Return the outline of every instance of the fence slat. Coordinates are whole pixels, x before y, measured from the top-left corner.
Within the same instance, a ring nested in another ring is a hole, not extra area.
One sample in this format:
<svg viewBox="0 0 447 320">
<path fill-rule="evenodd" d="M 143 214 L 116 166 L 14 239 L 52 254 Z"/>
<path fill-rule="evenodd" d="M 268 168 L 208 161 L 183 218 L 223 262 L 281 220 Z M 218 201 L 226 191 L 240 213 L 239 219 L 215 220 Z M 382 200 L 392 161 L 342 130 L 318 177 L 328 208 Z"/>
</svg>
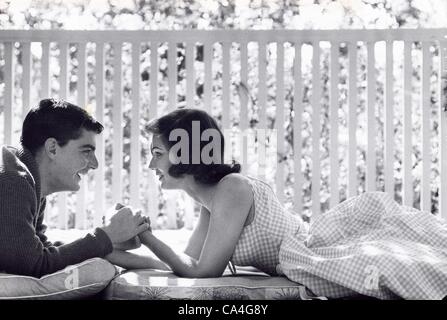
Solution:
<svg viewBox="0 0 447 320">
<path fill-rule="evenodd" d="M 41 83 L 42 81 L 40 92 L 40 96 L 39 100 L 50 97 L 50 70 L 49 66 L 50 54 L 50 43 L 46 41 L 41 43 L 42 49 L 41 72 Z M 44 224 L 47 225 L 49 224 L 49 219 L 48 214 L 44 214 Z M 30 103 L 25 112 L 24 108 L 24 114 L 27 113 L 32 106 Z"/>
<path fill-rule="evenodd" d="M 105 211 L 105 142 L 104 133 L 97 136 L 96 153 L 98 161 L 98 167 L 95 171 L 95 199 L 94 226 L 100 226 L 102 223 L 102 217 Z M 104 124 L 104 109 L 105 105 L 104 100 L 104 84 L 105 80 L 104 63 L 104 43 L 99 41 L 96 45 L 95 59 L 96 61 L 95 69 L 96 73 L 95 81 L 96 95 L 96 118 L 100 123 Z"/>
<path fill-rule="evenodd" d="M 212 83 L 213 85 L 212 76 L 212 69 L 213 47 L 211 42 L 205 42 L 204 45 L 204 99 L 204 108 L 206 112 L 211 112 L 212 98 Z"/>
<path fill-rule="evenodd" d="M 186 45 L 186 103 L 188 108 L 195 108 L 195 104 L 194 100 L 195 96 L 195 72 L 194 68 L 195 54 L 195 43 L 191 42 L 187 42 Z M 194 207 L 194 202 L 188 197 L 184 193 L 180 196 L 183 198 L 184 221 L 186 229 L 193 229 Z M 177 212 L 176 210 L 173 212 L 174 216 Z"/>
<path fill-rule="evenodd" d="M 60 57 L 59 55 L 60 63 L 60 92 L 59 94 L 60 98 L 65 100 L 68 99 L 69 93 L 69 81 L 68 83 L 69 75 L 69 64 L 68 66 L 69 60 L 68 53 L 69 47 L 69 43 L 63 42 L 64 43 L 60 43 L 59 52 L 60 50 Z"/>
<path fill-rule="evenodd" d="M 51 74 L 50 69 L 50 43 L 46 41 L 42 43 L 42 54 L 41 73 L 42 79 L 41 94 L 41 98 L 47 98 L 51 96 L 50 79 Z"/>
<path fill-rule="evenodd" d="M 230 129 L 230 106 L 231 108 L 230 99 L 230 88 L 231 84 L 230 79 L 230 54 L 231 42 L 224 42 L 222 45 L 222 104 L 222 125 L 223 129 Z"/>
<path fill-rule="evenodd" d="M 151 42 L 150 47 L 150 59 L 151 63 L 150 64 L 150 104 L 149 115 L 150 119 L 156 118 L 158 114 L 157 110 L 158 106 L 158 86 L 157 88 L 158 82 L 158 48 L 159 44 L 156 42 Z"/>
<path fill-rule="evenodd" d="M 81 108 L 85 108 L 87 104 L 87 85 L 86 62 L 86 43 L 78 43 L 78 64 L 77 103 Z M 78 229 L 86 229 L 87 216 L 86 211 L 87 206 L 86 203 L 87 181 L 87 177 L 83 177 L 80 182 L 80 189 L 76 195 L 77 200 L 76 203 L 77 210 L 76 211 L 75 227 Z"/>
<path fill-rule="evenodd" d="M 284 175 L 285 149 L 284 144 L 285 137 L 284 130 L 284 94 L 284 43 L 278 41 L 277 44 L 276 79 L 276 117 L 275 121 L 277 133 L 277 159 L 278 163 L 275 177 L 276 183 L 276 192 L 279 200 L 283 203 L 285 198 L 284 191 L 284 186 L 285 182 Z"/>
<path fill-rule="evenodd" d="M 394 197 L 394 139 L 395 141 L 394 132 L 394 112 L 393 79 L 393 70 L 394 66 L 393 61 L 393 41 L 386 41 L 386 59 L 385 92 L 385 115 L 384 124 L 385 128 L 384 137 L 384 168 L 385 192 L 386 192 Z"/>
<path fill-rule="evenodd" d="M 267 94 L 266 89 L 267 91 L 266 83 L 267 79 L 266 78 L 266 69 L 267 65 L 266 50 L 267 50 L 266 45 L 263 41 L 258 44 L 258 76 L 259 80 L 258 87 L 259 120 L 259 124 L 260 128 L 266 128 L 266 108 Z"/>
<path fill-rule="evenodd" d="M 368 42 L 367 47 L 367 122 L 367 139 L 366 162 L 367 167 L 366 170 L 366 185 L 365 187 L 366 191 L 376 191 L 376 126 L 375 124 L 376 120 L 375 114 L 376 94 L 376 87 L 375 82 L 376 78 L 375 65 L 375 54 L 374 50 L 375 46 L 375 42 Z"/>
<path fill-rule="evenodd" d="M 194 68 L 195 52 L 195 43 L 188 42 L 186 45 L 186 88 L 186 103 L 188 108 L 194 108 L 195 106 L 194 102 L 195 90 L 195 72 Z"/>
<path fill-rule="evenodd" d="M 357 195 L 357 170 L 356 155 L 357 143 L 356 139 L 357 121 L 357 116 L 356 112 L 357 108 L 357 42 L 351 43 L 348 44 L 349 68 L 348 110 L 348 151 L 348 169 L 347 198 Z"/>
<path fill-rule="evenodd" d="M 177 218 L 176 214 L 177 210 L 177 201 L 179 197 L 178 191 L 174 191 L 170 190 L 168 191 L 164 191 L 163 194 L 164 194 L 166 198 L 165 207 L 166 217 L 165 215 L 164 227 L 168 229 L 176 229 L 177 227 Z"/>
<path fill-rule="evenodd" d="M 412 72 L 411 49 L 412 43 L 408 41 L 404 43 L 404 92 L 403 96 L 404 104 L 403 139 L 403 191 L 402 189 L 403 197 L 403 205 L 412 206 L 413 204 L 414 193 L 413 188 L 412 165 L 412 96 Z"/>
<path fill-rule="evenodd" d="M 302 135 L 301 131 L 302 123 L 303 106 L 302 101 L 302 82 L 301 59 L 301 42 L 294 42 L 295 52 L 294 63 L 293 67 L 294 72 L 294 90 L 293 111 L 294 115 L 293 120 L 293 148 L 294 170 L 294 199 L 293 208 L 296 213 L 301 214 L 303 207 L 303 177 L 301 164 L 302 152 Z"/>
<path fill-rule="evenodd" d="M 176 91 L 177 79 L 177 42 L 169 42 L 168 45 L 168 83 L 169 91 L 168 106 L 168 110 L 171 111 L 177 108 L 177 95 Z"/>
<path fill-rule="evenodd" d="M 447 221 L 447 149 L 447 41 L 441 41 L 439 50 L 440 54 L 439 87 L 440 114 L 439 116 L 440 128 L 439 132 L 440 158 L 440 185 L 438 214 Z"/>
<path fill-rule="evenodd" d="M 339 92 L 338 88 L 340 67 L 339 66 L 338 56 L 339 50 L 339 42 L 332 42 L 331 45 L 330 68 L 330 143 L 330 152 L 329 150 L 330 158 L 330 207 L 333 207 L 339 203 L 339 192 L 340 188 L 339 183 L 339 163 L 338 122 L 338 116 Z"/>
<path fill-rule="evenodd" d="M 12 106 L 14 98 L 14 83 L 15 79 L 14 74 L 14 43 L 8 42 L 5 45 L 5 67 L 4 71 L 5 83 L 5 94 L 4 99 L 5 103 L 4 120 L 4 139 L 3 143 L 9 145 L 12 143 L 12 121 L 13 117 Z"/>
<path fill-rule="evenodd" d="M 257 138 L 258 144 L 257 142 L 258 151 L 257 149 L 258 163 L 258 175 L 261 179 L 265 179 L 266 152 L 265 135 L 265 130 L 267 129 L 266 108 L 267 95 L 266 76 L 267 61 L 266 54 L 266 50 L 267 50 L 265 42 L 258 42 L 258 76 L 259 80 L 258 87 L 258 108 L 259 112 L 258 116 L 259 120 L 258 124 L 258 128 L 263 130 L 257 132 L 258 134 Z"/>
<path fill-rule="evenodd" d="M 31 42 L 22 43 L 23 56 L 22 57 L 23 72 L 22 77 L 22 123 L 25 118 L 26 114 L 27 114 L 30 107 L 31 99 Z"/>
<path fill-rule="evenodd" d="M 311 187 L 312 191 L 312 215 L 315 216 L 319 214 L 321 210 L 320 197 L 320 184 L 321 186 L 320 177 L 321 174 L 320 157 L 321 117 L 320 112 L 321 114 L 321 90 L 320 67 L 320 46 L 318 41 L 313 43 L 312 72 L 312 96 L 311 100 L 312 108 L 312 183 Z"/>
<path fill-rule="evenodd" d="M 60 43 L 60 76 L 59 74 L 60 82 L 60 90 L 59 97 L 65 100 L 68 98 L 69 92 L 69 85 L 68 78 L 69 80 L 68 56 L 69 44 L 65 42 Z M 67 197 L 67 193 L 60 193 L 57 195 L 58 217 L 58 227 L 62 229 L 67 229 L 68 225 L 68 218 Z"/>
<path fill-rule="evenodd" d="M 426 42 L 422 42 L 422 94 L 421 98 L 422 116 L 422 165 L 421 188 L 421 209 L 425 211 L 431 211 L 431 189 L 430 172 L 431 168 L 430 159 L 431 161 L 430 131 L 431 127 L 430 125 L 431 103 L 430 84 L 431 66 L 430 43 Z"/>
<path fill-rule="evenodd" d="M 131 173 L 130 182 L 130 202 L 132 206 L 136 208 L 140 207 L 140 198 L 139 194 L 140 186 L 140 161 L 141 163 L 140 154 L 140 111 L 140 53 L 141 49 L 139 41 L 132 43 L 132 107 L 131 130 L 131 154 L 130 175 Z"/>
<path fill-rule="evenodd" d="M 240 61 L 241 65 L 240 76 L 241 82 L 238 88 L 239 98 L 240 96 L 240 120 L 241 140 L 240 142 L 242 162 L 242 172 L 247 174 L 248 154 L 248 138 L 245 133 L 247 133 L 248 127 L 248 67 L 248 62 L 247 43 L 243 41 L 240 45 Z"/>
<path fill-rule="evenodd" d="M 149 119 L 155 119 L 158 115 L 158 47 L 159 45 L 156 41 L 151 42 L 150 57 L 151 61 L 150 84 L 150 95 L 151 99 L 150 102 Z M 159 191 L 157 182 L 155 179 L 155 175 L 150 168 L 147 175 L 147 179 L 148 189 L 146 194 L 147 196 L 147 209 L 148 215 L 152 221 L 156 221 L 158 215 L 159 195 Z"/>
<path fill-rule="evenodd" d="M 114 67 L 113 82 L 113 136 L 113 157 L 112 161 L 113 165 L 112 178 L 112 188 L 113 192 L 112 195 L 113 203 L 117 203 L 122 201 L 122 188 L 123 148 L 123 132 L 122 125 L 123 121 L 122 108 L 122 43 L 113 43 L 114 58 L 113 67 Z"/>
</svg>

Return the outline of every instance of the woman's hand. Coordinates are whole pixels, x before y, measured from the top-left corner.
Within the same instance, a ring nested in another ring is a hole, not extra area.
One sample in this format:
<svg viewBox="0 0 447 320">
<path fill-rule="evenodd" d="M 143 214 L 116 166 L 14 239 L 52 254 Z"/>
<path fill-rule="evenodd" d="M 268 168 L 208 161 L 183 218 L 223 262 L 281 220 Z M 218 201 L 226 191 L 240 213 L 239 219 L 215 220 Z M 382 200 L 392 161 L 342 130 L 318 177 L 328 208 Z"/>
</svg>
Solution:
<svg viewBox="0 0 447 320">
<path fill-rule="evenodd" d="M 113 248 L 121 251 L 125 251 L 130 250 L 137 249 L 141 246 L 141 242 L 139 236 L 135 236 L 135 237 L 123 242 L 114 244 Z M 148 217 L 143 217 L 143 223 L 145 223 L 149 224 L 149 228 L 146 232 L 152 232 L 151 228 L 150 227 L 150 218 Z M 124 205 L 117 203 L 115 207 L 116 211 L 124 207 Z M 135 215 L 140 217 L 141 215 L 141 210 L 138 210 L 135 214 Z"/>
<path fill-rule="evenodd" d="M 140 241 L 140 243 L 144 241 L 143 240 L 147 234 L 152 233 L 151 222 L 149 217 L 144 217 L 144 223 L 147 223 L 149 225 L 149 229 L 145 230 L 145 231 L 140 233 L 138 236 L 138 237 Z"/>
<path fill-rule="evenodd" d="M 145 231 L 150 232 L 152 233 L 151 222 L 150 218 L 147 216 L 145 217 L 144 218 L 144 223 L 147 223 L 149 226 L 149 228 Z"/>
</svg>

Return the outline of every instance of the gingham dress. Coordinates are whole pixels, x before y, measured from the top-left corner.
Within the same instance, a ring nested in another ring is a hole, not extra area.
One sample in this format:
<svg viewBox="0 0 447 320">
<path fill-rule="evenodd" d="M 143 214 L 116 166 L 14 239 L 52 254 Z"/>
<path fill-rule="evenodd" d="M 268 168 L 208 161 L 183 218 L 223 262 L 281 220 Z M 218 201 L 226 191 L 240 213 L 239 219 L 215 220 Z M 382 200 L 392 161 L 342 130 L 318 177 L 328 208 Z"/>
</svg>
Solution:
<svg viewBox="0 0 447 320">
<path fill-rule="evenodd" d="M 441 299 L 447 296 L 447 222 L 429 213 L 398 205 L 388 194 L 379 192 L 369 192 L 349 199 L 327 212 L 316 217 L 309 230 L 307 237 L 287 237 L 282 243 L 279 255 L 281 270 L 289 279 L 299 282 L 309 288 L 315 294 L 331 297 L 344 297 L 357 293 L 383 299 L 403 298 L 408 299 Z"/>
<path fill-rule="evenodd" d="M 279 253 L 281 244 L 285 238 L 299 233 L 305 230 L 301 219 L 296 215 L 286 210 L 279 201 L 271 187 L 266 183 L 262 181 L 251 177 L 247 177 L 252 188 L 254 197 L 254 217 L 251 223 L 245 227 L 237 244 L 231 260 L 233 264 L 241 266 L 253 266 L 266 273 L 273 275 L 277 275 L 277 267 L 279 264 Z"/>
<path fill-rule="evenodd" d="M 253 189 L 255 210 L 254 220 L 243 231 L 232 258 L 233 263 L 237 265 L 250 265 L 272 275 L 281 274 L 286 276 L 291 280 L 304 285 L 315 294 L 333 298 L 347 297 L 358 293 L 382 299 L 391 299 L 399 297 L 407 299 L 441 299 L 447 295 L 447 223 L 431 214 L 407 207 L 399 206 L 389 195 L 379 192 L 372 192 L 348 199 L 331 210 L 316 217 L 308 231 L 304 228 L 300 219 L 283 208 L 269 185 L 257 179 L 249 178 Z"/>
</svg>

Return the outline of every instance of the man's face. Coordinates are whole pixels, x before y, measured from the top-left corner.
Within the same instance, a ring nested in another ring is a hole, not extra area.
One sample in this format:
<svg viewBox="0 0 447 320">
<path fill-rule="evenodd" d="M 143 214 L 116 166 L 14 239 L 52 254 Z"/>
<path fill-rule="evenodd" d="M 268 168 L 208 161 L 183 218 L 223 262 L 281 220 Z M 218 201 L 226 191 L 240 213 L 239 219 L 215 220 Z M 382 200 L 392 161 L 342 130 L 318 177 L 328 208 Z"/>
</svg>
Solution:
<svg viewBox="0 0 447 320">
<path fill-rule="evenodd" d="M 97 133 L 83 129 L 79 139 L 71 140 L 64 146 L 57 146 L 56 156 L 54 159 L 54 164 L 51 175 L 52 177 L 51 182 L 53 190 L 62 191 L 78 191 L 80 187 L 81 176 L 87 174 L 90 169 L 96 169 L 98 166 L 98 162 L 95 153 L 96 145 L 95 141 Z"/>
</svg>

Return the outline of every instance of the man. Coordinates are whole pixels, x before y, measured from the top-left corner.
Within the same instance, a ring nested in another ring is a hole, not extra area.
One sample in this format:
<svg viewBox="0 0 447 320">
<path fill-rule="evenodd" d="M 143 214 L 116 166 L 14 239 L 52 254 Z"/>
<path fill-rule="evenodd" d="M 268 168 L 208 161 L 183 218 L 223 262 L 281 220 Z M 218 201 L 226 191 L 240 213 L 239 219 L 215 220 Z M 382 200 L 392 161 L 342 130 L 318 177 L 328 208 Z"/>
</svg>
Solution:
<svg viewBox="0 0 447 320">
<path fill-rule="evenodd" d="M 0 158 L 0 270 L 4 272 L 39 277 L 94 257 L 104 257 L 113 251 L 113 247 L 136 236 L 149 228 L 144 218 L 125 207 L 117 211 L 107 226 L 95 229 L 93 233 L 68 244 L 56 246 L 47 240 L 43 219 L 47 196 L 55 192 L 80 190 L 81 175 L 86 175 L 89 170 L 97 168 L 98 164 L 95 154 L 95 137 L 102 132 L 103 126 L 81 108 L 67 102 L 50 99 L 44 99 L 27 114 L 23 124 L 20 148 L 2 147 Z"/>
</svg>

